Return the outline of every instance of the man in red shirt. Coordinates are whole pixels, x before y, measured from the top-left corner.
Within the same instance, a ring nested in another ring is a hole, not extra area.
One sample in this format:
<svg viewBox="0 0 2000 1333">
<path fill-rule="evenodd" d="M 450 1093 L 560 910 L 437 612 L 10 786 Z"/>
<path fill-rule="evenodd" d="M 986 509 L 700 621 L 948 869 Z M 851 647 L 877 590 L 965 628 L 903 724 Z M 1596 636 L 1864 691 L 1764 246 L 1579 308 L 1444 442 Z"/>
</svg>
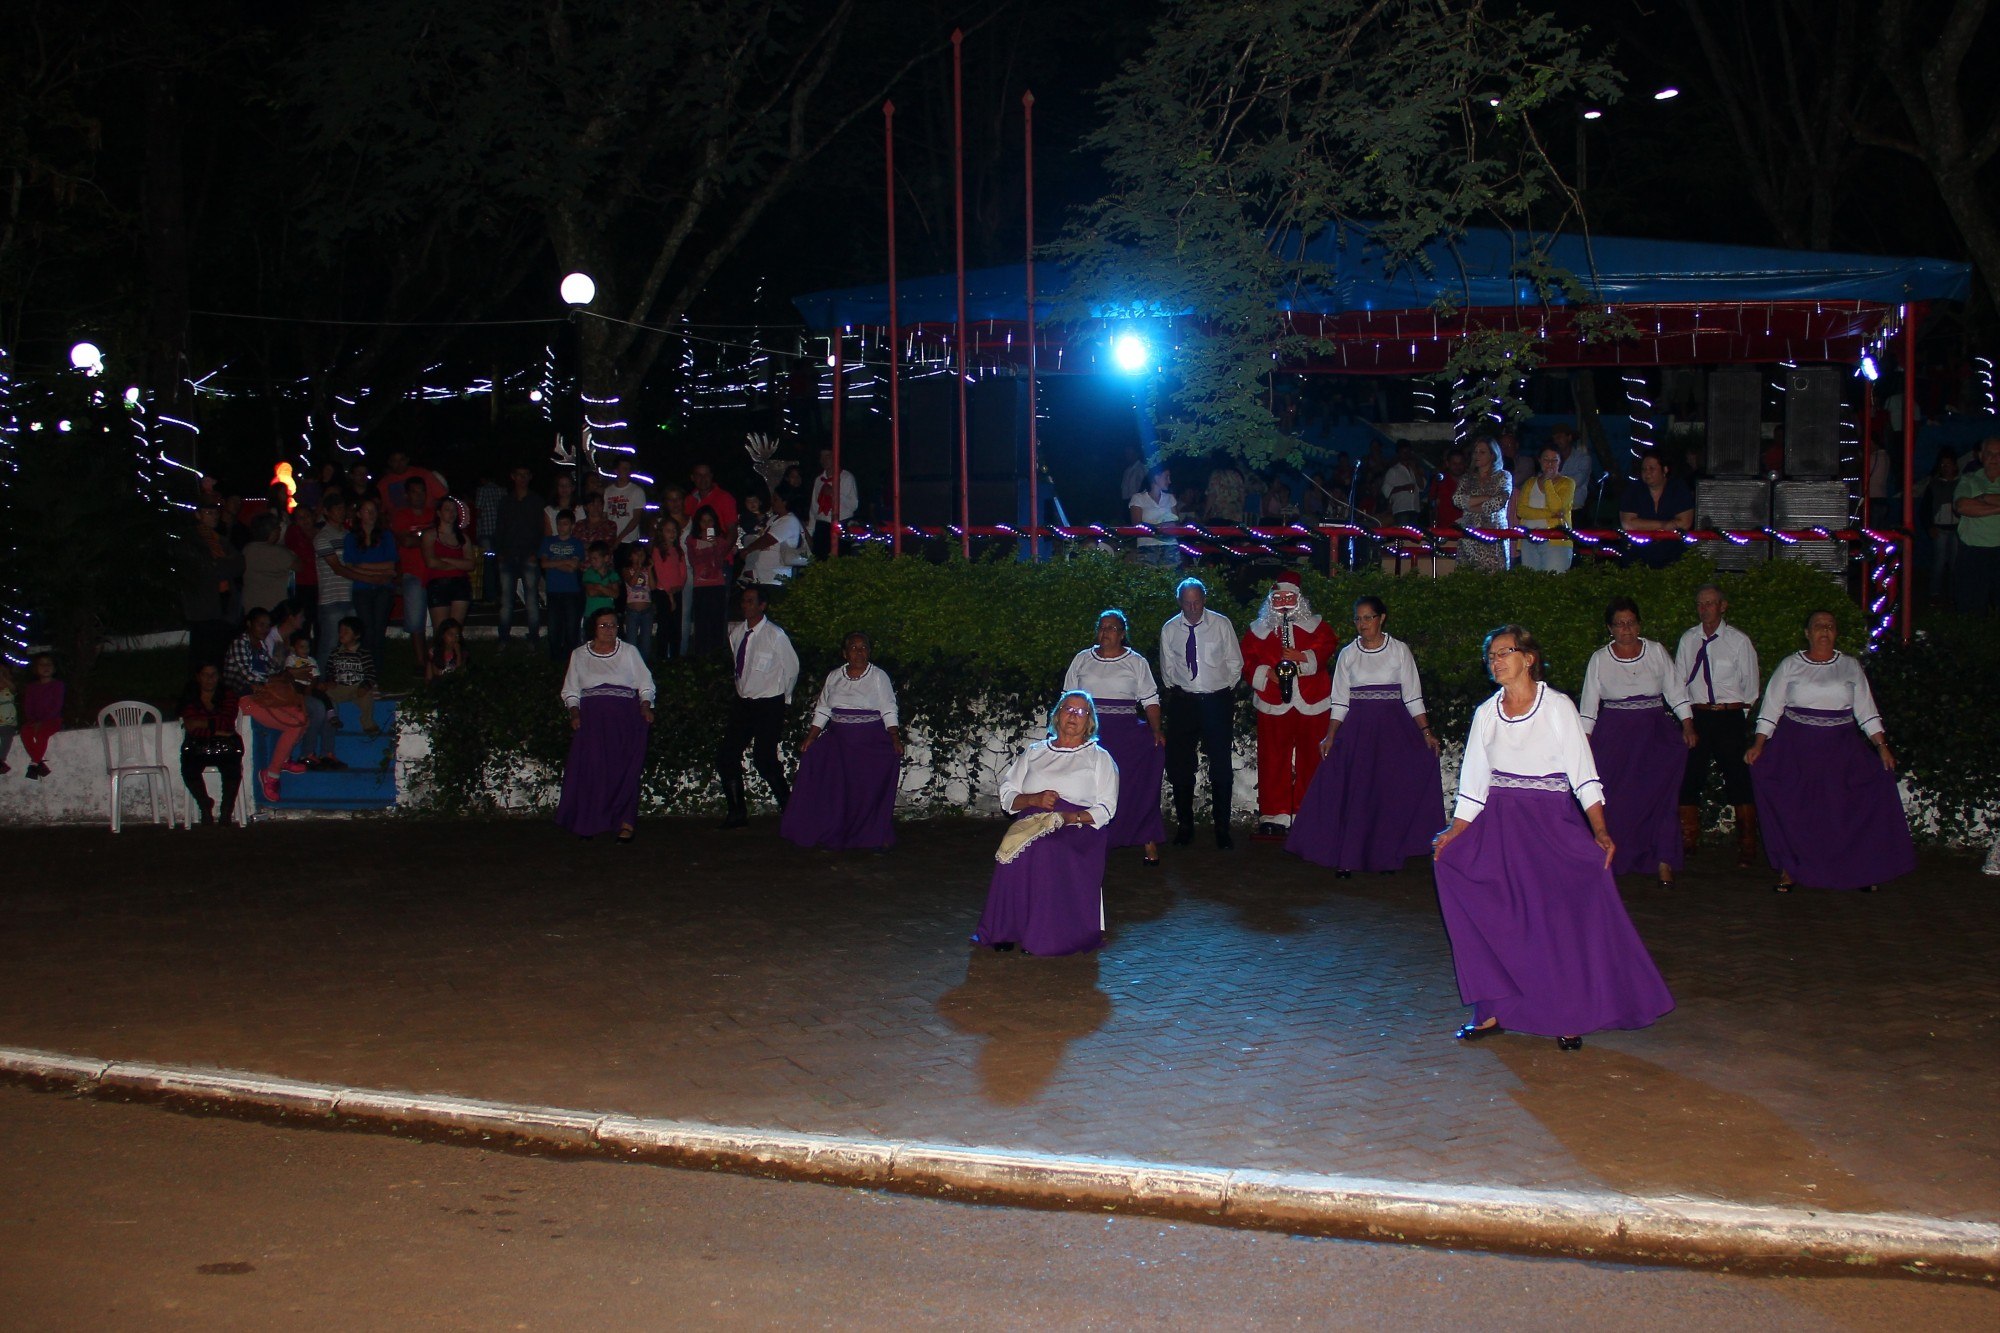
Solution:
<svg viewBox="0 0 2000 1333">
<path fill-rule="evenodd" d="M 395 450 L 387 459 L 387 471 L 379 483 L 385 514 L 391 523 L 398 512 L 407 507 L 417 508 L 428 517 L 434 515 L 438 502 L 449 492 L 441 475 L 429 469 L 412 466 L 406 453 Z M 420 499 L 414 497 L 408 486 L 414 480 L 424 486 Z"/>
<path fill-rule="evenodd" d="M 386 523 L 397 544 L 403 603 L 403 624 L 412 644 L 416 664 L 420 677 L 426 663 L 425 632 L 427 621 L 427 595 L 428 571 L 423 556 L 422 537 L 435 523 L 435 502 L 426 506 L 427 484 L 421 475 L 406 478 L 403 491 L 403 504 L 391 512 Z"/>
<path fill-rule="evenodd" d="M 738 512 L 736 499 L 728 492 L 715 485 L 712 469 L 707 463 L 694 465 L 690 474 L 691 485 L 684 504 L 685 516 L 690 522 L 702 507 L 709 507 L 715 512 L 725 535 L 732 534 L 737 526 Z"/>
</svg>

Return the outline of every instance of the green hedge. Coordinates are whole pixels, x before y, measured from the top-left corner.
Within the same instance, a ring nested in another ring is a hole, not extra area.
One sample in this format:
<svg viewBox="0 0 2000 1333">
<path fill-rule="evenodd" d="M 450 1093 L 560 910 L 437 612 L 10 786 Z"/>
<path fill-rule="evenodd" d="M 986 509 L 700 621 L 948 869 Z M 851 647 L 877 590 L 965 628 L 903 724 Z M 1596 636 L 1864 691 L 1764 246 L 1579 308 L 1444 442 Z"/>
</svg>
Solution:
<svg viewBox="0 0 2000 1333">
<path fill-rule="evenodd" d="M 794 735 L 802 731 L 820 678 L 837 662 L 841 636 L 858 628 L 874 637 L 876 658 L 895 680 L 906 722 L 923 731 L 936 755 L 980 743 L 991 730 L 1019 734 L 1049 705 L 1071 656 L 1090 642 L 1098 611 L 1121 606 L 1132 620 L 1134 644 L 1152 657 L 1180 574 L 1094 553 L 1034 565 L 998 560 L 933 562 L 866 553 L 810 566 L 773 613 L 799 649 L 803 671 L 793 710 Z M 1474 706 L 1492 690 L 1480 663 L 1480 640 L 1497 623 L 1520 622 L 1543 639 L 1552 684 L 1575 694 L 1588 657 L 1604 641 L 1603 608 L 1613 595 L 1633 596 L 1646 614 L 1646 633 L 1671 645 L 1693 620 L 1693 592 L 1713 574 L 1704 562 L 1691 558 L 1665 570 L 1581 568 L 1561 576 L 1459 572 L 1442 579 L 1307 574 L 1304 585 L 1316 608 L 1350 638 L 1349 605 L 1364 592 L 1381 596 L 1390 608 L 1389 630 L 1412 645 L 1435 717 L 1446 736 L 1464 727 Z M 405 704 L 404 717 L 428 730 L 433 753 L 419 773 L 433 810 L 466 811 L 489 807 L 495 780 L 527 770 L 547 783 L 557 777 L 569 741 L 557 667 L 535 652 L 479 653 L 475 671 L 421 689 Z M 1994 746 L 1932 718 L 1950 664 L 1937 653 L 1896 653 L 1873 662 L 1890 728 L 1913 771 L 1963 821 L 1993 787 Z M 649 807 L 688 812 L 718 805 L 708 767 L 730 691 L 727 667 L 719 660 L 665 664 L 644 789 Z M 1837 613 L 1846 646 L 1857 646 L 1864 635 L 1864 615 L 1828 576 L 1790 562 L 1725 577 L 1733 622 L 1755 640 L 1766 675 L 1783 654 L 1799 647 L 1806 612 L 1823 606 Z M 1211 605 L 1243 629 L 1264 589 L 1247 570 L 1212 581 Z"/>
</svg>

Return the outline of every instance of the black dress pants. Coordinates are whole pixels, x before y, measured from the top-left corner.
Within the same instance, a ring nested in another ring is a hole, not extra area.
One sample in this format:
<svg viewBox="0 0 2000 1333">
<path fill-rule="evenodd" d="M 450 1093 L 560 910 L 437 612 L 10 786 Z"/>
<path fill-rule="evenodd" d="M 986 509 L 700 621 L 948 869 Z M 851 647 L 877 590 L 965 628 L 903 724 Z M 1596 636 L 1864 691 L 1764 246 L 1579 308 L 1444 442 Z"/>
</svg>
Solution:
<svg viewBox="0 0 2000 1333">
<path fill-rule="evenodd" d="M 791 793 L 778 753 L 787 704 L 782 694 L 763 698 L 747 699 L 739 696 L 732 699 L 724 735 L 715 757 L 717 773 L 732 812 L 741 810 L 746 802 L 742 756 L 747 747 L 751 752 L 753 765 L 769 787 L 782 810 Z"/>
<path fill-rule="evenodd" d="M 1750 741 L 1750 715 L 1746 710 L 1708 711 L 1697 709 L 1692 715 L 1698 743 L 1689 753 L 1680 795 L 1680 804 L 1699 805 L 1712 767 L 1720 771 L 1725 790 L 1725 804 L 1732 806 L 1753 805 L 1754 797 L 1748 767 L 1742 759 Z"/>
<path fill-rule="evenodd" d="M 1165 723 L 1167 735 L 1165 766 L 1172 790 L 1177 819 L 1183 826 L 1193 821 L 1194 791 L 1197 769 L 1197 746 L 1206 751 L 1216 826 L 1223 827 L 1229 823 L 1233 790 L 1232 741 L 1234 698 L 1228 689 L 1202 693 L 1170 688 L 1165 696 Z"/>
</svg>

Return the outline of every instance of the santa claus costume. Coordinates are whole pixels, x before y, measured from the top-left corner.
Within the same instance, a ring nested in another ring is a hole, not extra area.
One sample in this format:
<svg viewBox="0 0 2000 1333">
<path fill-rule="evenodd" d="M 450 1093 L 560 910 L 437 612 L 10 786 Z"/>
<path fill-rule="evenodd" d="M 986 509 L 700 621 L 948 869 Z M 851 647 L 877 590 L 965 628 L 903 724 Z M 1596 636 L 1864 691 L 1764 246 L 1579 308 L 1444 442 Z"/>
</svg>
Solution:
<svg viewBox="0 0 2000 1333">
<path fill-rule="evenodd" d="M 1284 838 L 1321 760 L 1319 743 L 1325 732 L 1331 689 L 1331 671 L 1339 644 L 1335 630 L 1312 611 L 1301 590 L 1298 575 L 1289 571 L 1279 574 L 1254 623 L 1241 642 L 1244 676 L 1251 686 L 1258 717 L 1258 762 L 1259 838 Z"/>
</svg>

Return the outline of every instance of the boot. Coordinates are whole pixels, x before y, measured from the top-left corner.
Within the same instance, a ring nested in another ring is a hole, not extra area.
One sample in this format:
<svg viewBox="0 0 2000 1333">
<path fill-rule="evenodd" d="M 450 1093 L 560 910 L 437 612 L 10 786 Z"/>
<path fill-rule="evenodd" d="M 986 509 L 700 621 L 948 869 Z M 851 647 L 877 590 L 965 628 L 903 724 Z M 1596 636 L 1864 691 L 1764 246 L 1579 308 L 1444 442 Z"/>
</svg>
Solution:
<svg viewBox="0 0 2000 1333">
<path fill-rule="evenodd" d="M 1679 810 L 1680 826 L 1684 853 L 1692 855 L 1697 851 L 1701 830 L 1700 807 L 1693 805 L 1680 805 Z"/>
<path fill-rule="evenodd" d="M 743 775 L 739 772 L 733 775 L 723 774 L 722 783 L 728 811 L 720 827 L 726 829 L 738 828 L 747 825 L 747 802 Z"/>
<path fill-rule="evenodd" d="M 1737 867 L 1745 869 L 1753 867 L 1756 858 L 1758 842 L 1756 809 L 1754 805 L 1739 805 L 1734 808 L 1737 836 Z"/>
</svg>

